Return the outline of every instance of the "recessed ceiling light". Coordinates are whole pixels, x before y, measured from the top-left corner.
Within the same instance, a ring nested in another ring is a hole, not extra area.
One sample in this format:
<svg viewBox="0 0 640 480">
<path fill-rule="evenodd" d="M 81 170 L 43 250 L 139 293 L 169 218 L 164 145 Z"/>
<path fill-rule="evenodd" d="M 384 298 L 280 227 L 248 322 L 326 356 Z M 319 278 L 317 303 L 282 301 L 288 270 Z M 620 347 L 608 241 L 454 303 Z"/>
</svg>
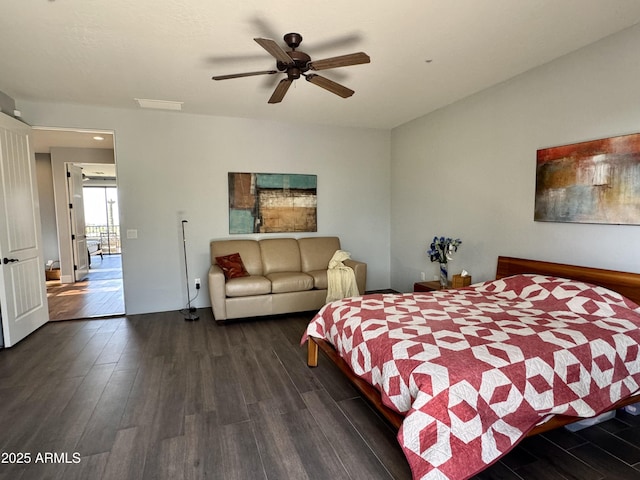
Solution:
<svg viewBox="0 0 640 480">
<path fill-rule="evenodd" d="M 161 100 L 145 99 L 141 99 L 135 98 L 141 108 L 159 109 L 172 110 L 181 110 L 183 102 L 169 101 Z"/>
<path fill-rule="evenodd" d="M 94 136 L 93 139 L 97 141 L 101 141 L 104 140 L 104 137 L 100 136 Z"/>
</svg>

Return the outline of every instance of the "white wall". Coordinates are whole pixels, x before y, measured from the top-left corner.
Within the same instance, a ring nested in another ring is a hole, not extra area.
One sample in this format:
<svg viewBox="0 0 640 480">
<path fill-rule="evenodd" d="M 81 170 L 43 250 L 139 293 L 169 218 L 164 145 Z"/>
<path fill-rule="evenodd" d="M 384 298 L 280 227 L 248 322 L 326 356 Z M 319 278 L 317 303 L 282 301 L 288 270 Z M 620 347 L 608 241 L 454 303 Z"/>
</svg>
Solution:
<svg viewBox="0 0 640 480">
<path fill-rule="evenodd" d="M 53 178 L 50 154 L 40 153 L 35 154 L 37 180 L 40 209 L 41 224 L 43 247 L 42 251 L 45 261 L 52 260 L 59 260 L 58 239 L 56 221 L 54 198 Z"/>
<path fill-rule="evenodd" d="M 389 189 L 390 131 L 382 130 L 291 124 L 243 119 L 204 116 L 173 112 L 117 109 L 17 101 L 26 122 L 36 126 L 114 130 L 123 251 L 123 270 L 126 312 L 130 314 L 179 309 L 186 304 L 180 220 L 186 219 L 189 271 L 191 277 L 200 277 L 204 283 L 196 306 L 208 306 L 206 275 L 209 265 L 209 243 L 211 239 L 228 237 L 227 175 L 228 171 L 318 174 L 318 235 L 339 235 L 344 249 L 351 251 L 353 257 L 368 263 L 368 289 L 389 287 Z M 137 229 L 138 239 L 126 239 L 126 230 Z"/>
<path fill-rule="evenodd" d="M 424 270 L 430 280 L 438 266 L 429 262 L 425 252 L 434 234 L 459 237 L 464 241 L 450 267 L 454 274 L 465 268 L 471 272 L 475 282 L 494 278 L 497 255 L 506 255 L 629 271 L 640 273 L 640 226 L 593 225 L 533 222 L 537 149 L 624 134 L 640 132 L 640 64 L 637 53 L 640 49 L 640 26 L 636 26 L 431 114 L 394 129 L 392 133 L 391 200 L 391 287 L 408 292 Z"/>
</svg>

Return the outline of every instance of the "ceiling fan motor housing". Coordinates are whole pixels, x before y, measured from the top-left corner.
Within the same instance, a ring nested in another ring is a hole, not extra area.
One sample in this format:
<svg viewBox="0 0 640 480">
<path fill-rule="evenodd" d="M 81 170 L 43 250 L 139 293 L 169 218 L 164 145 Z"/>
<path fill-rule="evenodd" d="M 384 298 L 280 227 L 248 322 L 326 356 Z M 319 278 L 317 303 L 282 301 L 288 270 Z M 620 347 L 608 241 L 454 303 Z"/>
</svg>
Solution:
<svg viewBox="0 0 640 480">
<path fill-rule="evenodd" d="M 293 62 L 292 64 L 286 64 L 277 60 L 276 66 L 279 71 L 286 71 L 289 78 L 292 79 L 298 79 L 302 73 L 309 71 L 309 63 L 311 59 L 309 55 L 301 51 L 291 51 L 286 53 L 292 58 Z"/>
</svg>

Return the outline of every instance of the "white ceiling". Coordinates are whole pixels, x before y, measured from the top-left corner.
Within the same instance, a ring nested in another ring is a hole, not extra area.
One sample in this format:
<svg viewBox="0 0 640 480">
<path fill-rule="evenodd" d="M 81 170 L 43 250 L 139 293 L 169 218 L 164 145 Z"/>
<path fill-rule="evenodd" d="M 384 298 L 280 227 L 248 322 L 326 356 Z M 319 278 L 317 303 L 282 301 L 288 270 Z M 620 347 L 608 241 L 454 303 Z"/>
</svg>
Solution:
<svg viewBox="0 0 640 480">
<path fill-rule="evenodd" d="M 0 90 L 19 100 L 50 101 L 138 108 L 135 98 L 184 102 L 183 111 L 191 113 L 382 128 L 392 128 L 633 25 L 640 20 L 640 0 L 325 0 L 321 2 L 246 0 L 239 1 L 187 0 L 0 0 Z M 292 86 L 281 104 L 266 104 L 280 75 L 260 76 L 213 82 L 210 76 L 275 68 L 275 61 L 252 38 L 267 37 L 281 42 L 283 33 L 299 32 L 305 37 L 299 49 L 318 59 L 359 51 L 369 53 L 372 63 L 319 72 L 357 92 L 345 100 L 301 79 Z"/>
<path fill-rule="evenodd" d="M 71 129 L 51 129 L 33 128 L 31 136 L 31 145 L 35 153 L 50 153 L 51 147 L 91 148 L 100 149 L 114 149 L 113 132 L 108 132 Z M 97 139 L 93 137 L 100 137 L 102 140 Z"/>
<path fill-rule="evenodd" d="M 50 153 L 52 147 L 78 148 L 106 149 L 114 150 L 114 137 L 113 132 L 72 129 L 48 128 L 36 127 L 32 129 L 30 143 L 34 153 Z M 86 177 L 93 179 L 116 179 L 116 168 L 115 163 L 109 164 L 82 163 L 77 165 L 81 166 Z"/>
</svg>

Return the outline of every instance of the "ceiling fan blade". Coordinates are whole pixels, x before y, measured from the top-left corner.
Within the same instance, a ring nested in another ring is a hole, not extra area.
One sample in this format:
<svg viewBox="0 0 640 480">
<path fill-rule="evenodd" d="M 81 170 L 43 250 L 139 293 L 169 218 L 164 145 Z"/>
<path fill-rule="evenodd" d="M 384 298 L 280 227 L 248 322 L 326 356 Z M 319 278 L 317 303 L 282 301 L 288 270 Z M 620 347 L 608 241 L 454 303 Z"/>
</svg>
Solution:
<svg viewBox="0 0 640 480">
<path fill-rule="evenodd" d="M 309 68 L 313 70 L 321 70 L 367 63 L 370 63 L 370 56 L 363 52 L 356 53 L 333 57 L 325 59 L 309 62 Z"/>
<path fill-rule="evenodd" d="M 287 78 L 281 80 L 276 87 L 273 93 L 268 102 L 269 104 L 277 103 L 281 102 L 288 90 L 292 82 L 293 81 Z"/>
<path fill-rule="evenodd" d="M 326 78 L 319 75 L 314 74 L 310 74 L 305 76 L 306 80 L 327 90 L 343 98 L 347 98 L 351 96 L 356 92 L 344 86 Z"/>
<path fill-rule="evenodd" d="M 285 64 L 292 64 L 293 60 L 274 40 L 262 38 L 254 38 L 255 41 L 261 46 L 270 54 L 279 61 Z"/>
<path fill-rule="evenodd" d="M 279 73 L 277 70 L 268 70 L 266 71 L 260 71 L 234 74 L 215 76 L 212 77 L 213 80 L 223 80 L 237 78 L 252 76 L 261 75 L 269 75 Z"/>
</svg>

